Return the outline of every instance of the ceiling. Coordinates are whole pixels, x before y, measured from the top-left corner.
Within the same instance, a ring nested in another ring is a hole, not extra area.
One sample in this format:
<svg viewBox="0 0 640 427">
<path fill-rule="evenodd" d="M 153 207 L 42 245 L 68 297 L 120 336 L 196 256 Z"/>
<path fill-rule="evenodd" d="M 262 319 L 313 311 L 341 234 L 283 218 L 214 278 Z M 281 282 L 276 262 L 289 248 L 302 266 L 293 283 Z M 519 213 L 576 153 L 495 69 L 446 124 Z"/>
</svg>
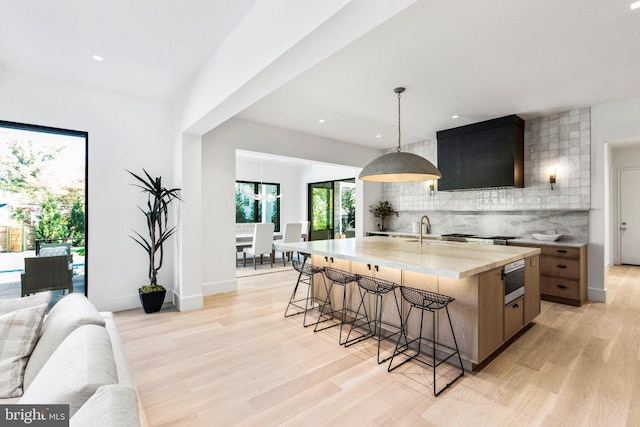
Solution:
<svg viewBox="0 0 640 427">
<path fill-rule="evenodd" d="M 402 142 L 406 144 L 433 138 L 435 131 L 515 113 L 528 118 L 640 96 L 640 10 L 630 11 L 631 0 L 542 0 L 535 2 L 507 0 L 420 0 L 394 17 L 247 108 L 238 117 L 311 134 L 379 148 L 393 147 L 397 142 L 397 99 L 392 89 L 402 85 L 408 89 L 402 96 Z M 60 79 L 165 101 L 176 96 L 257 0 L 190 0 L 187 4 L 168 0 L 149 0 L 97 2 L 62 0 L 54 2 L 0 0 L 0 64 Z M 101 63 L 92 59 L 93 53 L 105 57 Z"/>
<path fill-rule="evenodd" d="M 98 1 L 74 0 L 0 0 L 0 64 L 54 78 L 157 100 L 169 100 L 192 79 L 205 62 L 256 2 L 256 0 L 190 0 L 186 2 L 171 0 L 120 0 Z M 93 55 L 103 56 L 103 62 L 94 61 Z"/>
</svg>

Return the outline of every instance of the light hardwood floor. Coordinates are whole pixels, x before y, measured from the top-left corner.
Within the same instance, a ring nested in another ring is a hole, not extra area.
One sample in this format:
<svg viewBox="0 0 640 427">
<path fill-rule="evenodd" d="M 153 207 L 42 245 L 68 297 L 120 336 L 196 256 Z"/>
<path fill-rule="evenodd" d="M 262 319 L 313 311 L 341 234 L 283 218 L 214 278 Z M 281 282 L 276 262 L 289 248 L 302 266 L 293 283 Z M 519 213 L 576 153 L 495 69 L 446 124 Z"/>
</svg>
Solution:
<svg viewBox="0 0 640 427">
<path fill-rule="evenodd" d="M 407 368 L 388 373 L 385 365 L 375 364 L 375 345 L 372 341 L 345 348 L 338 345 L 336 330 L 313 333 L 312 328 L 303 328 L 301 316 L 284 319 L 283 313 L 296 276 L 292 271 L 241 278 L 237 292 L 206 297 L 204 309 L 182 313 L 169 311 L 146 316 L 141 309 L 116 313 L 115 317 L 140 397 L 150 426 L 225 426 L 236 425 L 269 426 L 274 425 L 423 426 L 563 426 L 572 425 L 631 426 L 640 424 L 640 267 L 619 266 L 608 269 L 606 283 L 608 300 L 606 304 L 588 303 L 580 308 L 545 302 L 534 326 L 478 374 L 467 373 L 438 398 L 432 396 L 431 372 L 409 363 Z"/>
</svg>

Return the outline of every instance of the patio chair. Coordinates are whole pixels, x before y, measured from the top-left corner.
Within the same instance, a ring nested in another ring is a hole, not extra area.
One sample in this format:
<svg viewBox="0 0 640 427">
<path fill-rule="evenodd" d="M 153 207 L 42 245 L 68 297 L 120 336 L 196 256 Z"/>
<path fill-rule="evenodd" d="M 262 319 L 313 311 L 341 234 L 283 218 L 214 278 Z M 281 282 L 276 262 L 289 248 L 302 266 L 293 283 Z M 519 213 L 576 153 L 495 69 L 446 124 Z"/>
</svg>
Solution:
<svg viewBox="0 0 640 427">
<path fill-rule="evenodd" d="M 24 259 L 25 263 L 25 267 L 24 272 L 21 276 L 21 296 L 25 296 L 31 294 L 51 290 L 67 290 L 69 294 L 73 291 L 72 278 L 73 274 L 73 270 L 69 268 L 68 255 L 59 255 L 57 256 L 29 257 Z"/>
</svg>

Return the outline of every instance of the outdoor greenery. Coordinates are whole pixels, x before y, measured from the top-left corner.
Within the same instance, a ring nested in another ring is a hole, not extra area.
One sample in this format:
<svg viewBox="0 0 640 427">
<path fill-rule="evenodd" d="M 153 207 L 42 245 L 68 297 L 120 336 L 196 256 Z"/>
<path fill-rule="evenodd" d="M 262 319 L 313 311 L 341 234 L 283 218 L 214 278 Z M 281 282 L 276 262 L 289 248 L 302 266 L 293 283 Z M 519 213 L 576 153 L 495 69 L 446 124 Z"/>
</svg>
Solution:
<svg viewBox="0 0 640 427">
<path fill-rule="evenodd" d="M 343 233 L 347 229 L 355 227 L 355 188 L 351 187 L 343 187 L 341 197 L 342 208 L 347 212 L 346 218 L 343 218 L 342 229 Z"/>
<path fill-rule="evenodd" d="M 65 224 L 57 203 L 51 194 L 48 194 L 42 203 L 41 208 L 41 214 L 40 219 L 36 227 L 36 239 L 54 239 L 66 237 L 66 229 Z"/>
<path fill-rule="evenodd" d="M 42 197 L 42 193 L 46 191 L 46 187 L 40 178 L 45 168 L 47 163 L 53 161 L 62 148 L 42 150 L 34 150 L 32 143 L 30 141 L 25 144 L 14 140 L 8 142 L 10 156 L 4 156 L 0 165 L 0 191 L 6 191 L 12 193 L 24 194 L 33 199 L 37 199 Z"/>
<path fill-rule="evenodd" d="M 329 188 L 316 187 L 312 189 L 312 230 L 327 230 L 333 228 L 333 219 L 332 215 L 333 209 L 333 190 Z"/>
<path fill-rule="evenodd" d="M 11 219 L 23 226 L 31 227 L 35 222 L 35 239 L 62 239 L 73 236 L 73 246 L 84 246 L 85 226 L 84 197 L 84 182 L 71 183 L 68 187 L 58 188 L 46 179 L 46 173 L 48 168 L 55 160 L 64 147 L 53 148 L 49 147 L 35 149 L 31 141 L 26 141 L 9 140 L 0 165 L 0 192 L 12 193 L 18 195 L 22 203 L 12 206 Z"/>
<path fill-rule="evenodd" d="M 147 252 L 149 259 L 148 272 L 149 284 L 140 288 L 145 293 L 163 290 L 163 286 L 157 284 L 157 275 L 162 266 L 164 258 L 163 244 L 176 232 L 176 227 L 168 228 L 168 215 L 170 205 L 176 200 L 182 201 L 179 196 L 180 188 L 168 189 L 162 186 L 161 177 L 152 178 L 147 171 L 143 169 L 144 178 L 129 171 L 136 181 L 133 185 L 141 189 L 148 199 L 145 207 L 138 207 L 145 217 L 147 226 L 147 237 L 142 236 L 139 232 L 133 231 L 137 237 L 129 236 Z"/>
</svg>

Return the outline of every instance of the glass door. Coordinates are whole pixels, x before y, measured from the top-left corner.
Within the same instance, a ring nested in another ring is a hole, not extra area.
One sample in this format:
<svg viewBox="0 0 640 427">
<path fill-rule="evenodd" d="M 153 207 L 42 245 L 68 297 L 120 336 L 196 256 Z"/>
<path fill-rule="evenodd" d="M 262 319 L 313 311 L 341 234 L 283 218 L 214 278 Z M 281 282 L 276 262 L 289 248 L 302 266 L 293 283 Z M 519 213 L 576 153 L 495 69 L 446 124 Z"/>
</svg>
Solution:
<svg viewBox="0 0 640 427">
<path fill-rule="evenodd" d="M 355 178 L 314 183 L 308 185 L 308 205 L 309 219 L 311 223 L 309 240 L 323 240 L 336 238 L 355 237 Z"/>
<path fill-rule="evenodd" d="M 331 180 L 327 182 L 314 183 L 308 184 L 308 201 L 309 203 L 308 210 L 310 218 L 310 225 L 309 240 L 324 240 L 333 238 L 334 228 L 334 215 L 333 202 L 334 184 Z"/>
</svg>

